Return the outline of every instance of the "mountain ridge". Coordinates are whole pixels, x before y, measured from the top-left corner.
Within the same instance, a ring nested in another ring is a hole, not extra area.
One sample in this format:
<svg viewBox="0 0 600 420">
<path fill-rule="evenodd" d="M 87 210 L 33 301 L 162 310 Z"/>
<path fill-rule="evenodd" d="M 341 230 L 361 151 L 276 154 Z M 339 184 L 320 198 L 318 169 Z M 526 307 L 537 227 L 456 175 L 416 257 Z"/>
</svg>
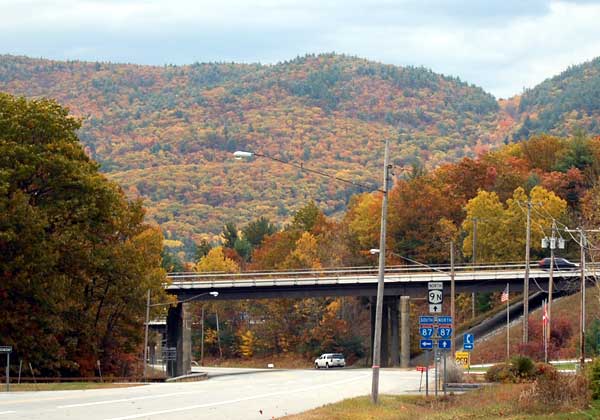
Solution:
<svg viewBox="0 0 600 420">
<path fill-rule="evenodd" d="M 299 162 L 334 175 L 364 183 L 379 185 L 384 138 L 391 139 L 394 166 L 424 165 L 430 167 L 474 155 L 522 135 L 530 111 L 526 100 L 522 110 L 518 97 L 499 101 L 480 87 L 420 67 L 400 67 L 338 54 L 305 55 L 276 64 L 197 63 L 183 66 L 155 66 L 37 59 L 0 55 L 0 90 L 26 97 L 52 97 L 82 119 L 81 139 L 89 155 L 100 163 L 103 171 L 122 185 L 128 195 L 145 197 L 149 219 L 160 224 L 167 238 L 197 241 L 201 238 L 214 239 L 224 223 L 231 221 L 241 224 L 261 215 L 281 223 L 288 221 L 289 213 L 313 199 L 330 215 L 344 209 L 351 195 L 361 191 L 356 188 L 331 183 L 287 166 L 263 159 L 243 164 L 232 159 L 233 150 L 244 149 L 264 153 L 282 160 Z"/>
</svg>

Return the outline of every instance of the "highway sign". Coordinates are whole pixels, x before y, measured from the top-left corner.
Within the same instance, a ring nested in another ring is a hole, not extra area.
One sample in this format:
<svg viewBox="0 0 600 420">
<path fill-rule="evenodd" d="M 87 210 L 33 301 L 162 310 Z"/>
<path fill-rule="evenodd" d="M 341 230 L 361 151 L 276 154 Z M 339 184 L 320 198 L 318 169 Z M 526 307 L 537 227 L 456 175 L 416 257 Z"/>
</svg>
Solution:
<svg viewBox="0 0 600 420">
<path fill-rule="evenodd" d="M 442 290 L 429 290 L 428 295 L 428 303 L 431 304 L 441 304 L 443 300 L 443 295 Z"/>
<path fill-rule="evenodd" d="M 470 365 L 470 353 L 466 352 L 458 352 L 458 350 L 455 354 L 455 359 L 458 365 L 460 365 L 465 368 L 468 369 Z"/>
<path fill-rule="evenodd" d="M 463 346 L 464 350 L 472 350 L 474 347 L 474 334 L 465 334 L 463 337 Z"/>
<path fill-rule="evenodd" d="M 450 316 L 439 316 L 438 319 L 438 323 L 441 324 L 448 325 L 452 324 L 452 317 Z"/>
<path fill-rule="evenodd" d="M 439 327 L 437 331 L 437 336 L 441 338 L 450 338 L 452 335 L 452 328 L 440 327 Z"/>
<path fill-rule="evenodd" d="M 422 326 L 419 328 L 420 334 L 423 338 L 430 338 L 433 336 L 434 328 L 432 327 L 426 327 Z"/>
<path fill-rule="evenodd" d="M 428 282 L 428 290 L 443 290 L 443 283 L 441 282 Z"/>
<path fill-rule="evenodd" d="M 428 368 L 427 366 L 417 366 L 416 369 L 419 372 L 427 372 Z"/>
<path fill-rule="evenodd" d="M 449 339 L 439 339 L 438 342 L 438 348 L 442 349 L 443 350 L 449 350 L 451 347 L 451 340 Z"/>
<path fill-rule="evenodd" d="M 442 305 L 440 304 L 430 304 L 429 307 L 429 312 L 432 313 L 441 313 L 442 311 Z"/>
<path fill-rule="evenodd" d="M 8 353 L 12 352 L 12 346 L 0 346 L 0 353 Z"/>
<path fill-rule="evenodd" d="M 419 316 L 419 323 L 422 324 L 426 324 L 431 325 L 435 323 L 435 317 L 433 316 Z"/>
<path fill-rule="evenodd" d="M 429 339 L 421 339 L 420 342 L 420 348 L 423 349 L 433 349 L 433 340 Z"/>
</svg>

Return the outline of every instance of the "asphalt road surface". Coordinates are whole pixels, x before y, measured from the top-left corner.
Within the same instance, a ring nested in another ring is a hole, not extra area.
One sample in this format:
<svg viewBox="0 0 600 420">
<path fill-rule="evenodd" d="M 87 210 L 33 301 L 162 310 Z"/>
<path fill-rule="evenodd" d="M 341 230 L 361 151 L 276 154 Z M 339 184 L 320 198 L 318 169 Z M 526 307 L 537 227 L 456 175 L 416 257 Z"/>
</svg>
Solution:
<svg viewBox="0 0 600 420">
<path fill-rule="evenodd" d="M 165 383 L 125 388 L 73 391 L 13 392 L 0 394 L 0 419 L 41 419 L 45 420 L 72 419 L 97 420 L 158 419 L 271 419 L 304 411 L 347 398 L 369 394 L 371 387 L 371 369 L 289 370 L 202 368 L 209 373 L 210 379 L 202 382 L 180 383 Z M 419 372 L 384 369 L 380 373 L 380 393 L 385 394 L 397 394 L 416 391 L 419 386 Z"/>
</svg>

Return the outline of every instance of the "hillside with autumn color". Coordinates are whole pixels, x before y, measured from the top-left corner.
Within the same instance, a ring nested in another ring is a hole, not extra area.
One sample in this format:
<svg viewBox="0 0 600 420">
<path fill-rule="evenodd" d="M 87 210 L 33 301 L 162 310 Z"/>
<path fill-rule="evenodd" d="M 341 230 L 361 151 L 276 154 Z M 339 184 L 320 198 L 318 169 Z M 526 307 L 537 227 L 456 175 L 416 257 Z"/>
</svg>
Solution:
<svg viewBox="0 0 600 420">
<path fill-rule="evenodd" d="M 499 106 L 493 96 L 456 78 L 439 75 L 427 69 L 386 65 L 348 56 L 329 54 L 316 56 L 311 55 L 275 65 L 219 63 L 160 67 L 105 63 L 63 62 L 12 56 L 0 56 L 0 91 L 22 96 L 54 98 L 82 120 L 80 136 L 89 155 L 101 164 L 101 170 L 122 185 L 128 195 L 144 197 L 150 219 L 161 225 L 167 237 L 198 241 L 204 233 L 217 234 L 228 221 L 240 223 L 262 214 L 280 223 L 288 221 L 290 213 L 312 198 L 330 215 L 345 210 L 350 196 L 364 189 L 305 174 L 294 168 L 261 159 L 248 163 L 233 161 L 232 152 L 239 149 L 265 153 L 277 158 L 306 164 L 334 175 L 363 183 L 371 189 L 380 183 L 384 138 L 391 138 L 393 162 L 396 166 L 408 166 L 422 162 L 430 166 L 476 154 L 503 140 L 510 125 L 498 127 Z"/>
<path fill-rule="evenodd" d="M 570 134 L 577 129 L 581 129 L 591 134 L 600 135 L 600 56 L 588 62 L 576 66 L 572 66 L 560 74 L 545 81 L 532 89 L 528 89 L 522 94 L 518 104 L 518 111 L 520 120 L 518 129 L 514 134 L 515 139 L 521 140 L 535 134 L 547 133 L 562 136 Z"/>
</svg>

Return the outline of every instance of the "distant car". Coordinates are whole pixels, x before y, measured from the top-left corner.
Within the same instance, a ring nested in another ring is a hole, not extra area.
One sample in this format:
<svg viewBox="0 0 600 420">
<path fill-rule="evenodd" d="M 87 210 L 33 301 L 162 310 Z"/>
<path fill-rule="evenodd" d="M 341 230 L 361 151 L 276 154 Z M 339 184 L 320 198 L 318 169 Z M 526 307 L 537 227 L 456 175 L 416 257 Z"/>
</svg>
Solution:
<svg viewBox="0 0 600 420">
<path fill-rule="evenodd" d="M 345 359 L 343 354 L 337 353 L 325 353 L 327 354 L 322 354 L 319 358 L 315 359 L 314 365 L 316 369 L 322 368 L 341 367 L 345 367 Z"/>
<path fill-rule="evenodd" d="M 567 260 L 567 259 L 559 257 L 554 257 L 554 269 L 559 270 L 570 270 L 577 269 L 578 265 Z M 550 269 L 551 263 L 551 258 L 545 258 L 540 260 L 538 264 L 539 268 L 544 269 Z"/>
</svg>

